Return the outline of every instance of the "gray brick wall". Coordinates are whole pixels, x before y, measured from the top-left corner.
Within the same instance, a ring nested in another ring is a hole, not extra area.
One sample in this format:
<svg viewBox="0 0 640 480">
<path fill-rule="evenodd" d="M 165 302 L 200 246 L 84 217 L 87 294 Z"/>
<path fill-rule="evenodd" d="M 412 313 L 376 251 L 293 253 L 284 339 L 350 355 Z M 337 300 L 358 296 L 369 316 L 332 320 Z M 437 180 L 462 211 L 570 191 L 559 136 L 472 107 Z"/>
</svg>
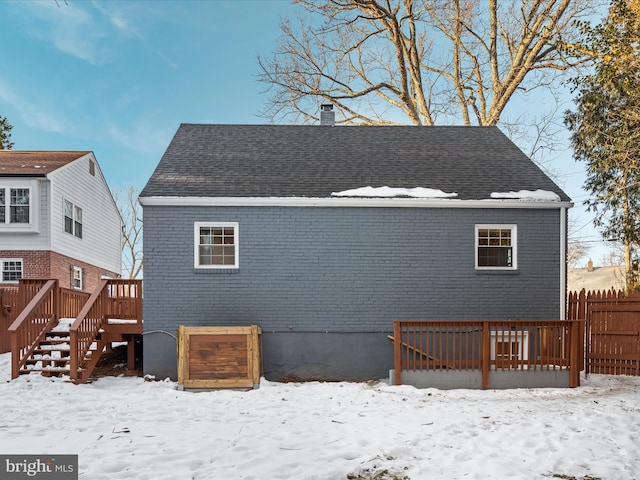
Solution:
<svg viewBox="0 0 640 480">
<path fill-rule="evenodd" d="M 259 207 L 168 207 L 144 206 L 145 330 L 175 332 L 178 325 L 260 325 L 266 334 L 279 333 L 392 332 L 394 319 L 555 319 L 560 315 L 560 279 L 560 210 L 532 209 L 303 208 Z M 239 222 L 240 268 L 235 272 L 196 273 L 193 267 L 193 224 L 197 221 Z M 479 272 L 475 270 L 474 236 L 476 223 L 518 224 L 518 272 Z M 385 352 L 379 371 L 389 367 L 389 352 Z M 145 365 L 145 370 L 153 374 L 153 365 Z"/>
</svg>

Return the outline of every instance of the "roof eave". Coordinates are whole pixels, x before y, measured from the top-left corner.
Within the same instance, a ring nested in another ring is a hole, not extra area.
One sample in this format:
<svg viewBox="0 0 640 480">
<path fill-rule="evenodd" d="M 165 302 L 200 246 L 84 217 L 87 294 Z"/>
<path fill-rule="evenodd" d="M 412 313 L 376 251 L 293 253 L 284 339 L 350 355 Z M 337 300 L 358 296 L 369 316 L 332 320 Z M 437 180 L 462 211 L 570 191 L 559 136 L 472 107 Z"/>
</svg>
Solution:
<svg viewBox="0 0 640 480">
<path fill-rule="evenodd" d="M 141 196 L 138 201 L 144 206 L 200 206 L 223 207 L 346 207 L 437 208 L 516 208 L 539 209 L 556 209 L 573 207 L 573 203 L 569 201 L 555 201 L 499 199 L 467 200 L 448 198 L 444 199 L 436 198 L 348 198 L 342 197 L 334 198 L 292 197 L 209 197 Z"/>
</svg>

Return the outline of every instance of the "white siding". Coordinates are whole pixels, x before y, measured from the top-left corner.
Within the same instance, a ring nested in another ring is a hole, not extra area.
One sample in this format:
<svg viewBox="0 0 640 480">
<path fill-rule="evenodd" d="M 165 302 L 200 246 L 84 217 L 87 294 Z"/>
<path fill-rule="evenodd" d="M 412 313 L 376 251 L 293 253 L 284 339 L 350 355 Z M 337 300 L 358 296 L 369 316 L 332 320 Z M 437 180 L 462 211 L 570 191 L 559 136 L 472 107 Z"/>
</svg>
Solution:
<svg viewBox="0 0 640 480">
<path fill-rule="evenodd" d="M 0 179 L 0 188 L 31 188 L 31 225 L 16 225 L 0 224 L 0 250 L 48 250 L 50 246 L 50 233 L 48 204 L 50 194 L 49 183 L 45 178 L 35 179 L 5 177 Z"/>
<path fill-rule="evenodd" d="M 107 184 L 93 155 L 89 154 L 49 174 L 51 182 L 51 204 L 49 209 L 51 217 L 51 250 L 117 273 L 121 273 L 121 218 Z M 63 201 L 66 199 L 82 209 L 82 238 L 66 233 L 64 227 Z M 90 161 L 95 163 L 95 175 L 90 175 Z"/>
</svg>

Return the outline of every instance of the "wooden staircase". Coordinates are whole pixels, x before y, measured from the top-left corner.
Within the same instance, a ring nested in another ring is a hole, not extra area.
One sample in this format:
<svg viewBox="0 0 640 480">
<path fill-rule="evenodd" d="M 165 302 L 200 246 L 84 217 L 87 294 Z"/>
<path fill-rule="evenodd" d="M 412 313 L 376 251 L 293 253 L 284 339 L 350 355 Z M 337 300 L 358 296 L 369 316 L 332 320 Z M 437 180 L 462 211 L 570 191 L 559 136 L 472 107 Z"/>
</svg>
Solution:
<svg viewBox="0 0 640 480">
<path fill-rule="evenodd" d="M 40 372 L 45 375 L 56 376 L 64 374 L 69 374 L 70 368 L 70 338 L 69 325 L 62 324 L 62 329 L 58 327 L 54 328 L 51 332 L 47 332 L 44 338 L 25 361 L 19 372 L 21 374 L 25 374 L 33 372 Z"/>
<path fill-rule="evenodd" d="M 87 382 L 103 351 L 113 342 L 128 342 L 128 365 L 131 370 L 135 365 L 135 344 L 142 336 L 142 285 L 140 280 L 106 280 L 101 281 L 97 290 L 90 295 L 58 288 L 56 280 L 26 281 L 20 297 L 22 301 L 21 312 L 8 330 L 11 340 L 12 362 L 12 378 L 34 372 L 49 376 L 68 375 L 73 383 Z"/>
<path fill-rule="evenodd" d="M 38 372 L 46 376 L 53 376 L 70 375 L 71 355 L 71 336 L 70 331 L 71 323 L 70 319 L 62 319 L 57 326 L 53 328 L 50 332 L 46 332 L 44 337 L 34 349 L 30 356 L 25 359 L 24 364 L 19 371 L 20 375 Z M 97 352 L 97 343 L 93 342 L 92 346 L 86 354 L 84 364 L 90 361 L 92 357 L 100 356 L 102 352 Z"/>
</svg>

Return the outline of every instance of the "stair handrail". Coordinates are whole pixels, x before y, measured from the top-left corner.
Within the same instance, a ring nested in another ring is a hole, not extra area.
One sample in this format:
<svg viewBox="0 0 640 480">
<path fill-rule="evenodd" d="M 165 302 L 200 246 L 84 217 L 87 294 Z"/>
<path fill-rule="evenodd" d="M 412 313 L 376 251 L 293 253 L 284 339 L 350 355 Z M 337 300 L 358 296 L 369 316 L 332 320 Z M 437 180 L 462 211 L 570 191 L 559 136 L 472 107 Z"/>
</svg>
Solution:
<svg viewBox="0 0 640 480">
<path fill-rule="evenodd" d="M 27 304 L 7 330 L 11 340 L 11 369 L 12 379 L 18 378 L 20 369 L 25 366 L 27 359 L 47 333 L 51 331 L 58 322 L 59 304 L 59 295 L 57 295 L 58 280 L 52 279 L 46 281 L 33 297 L 27 302 L 26 297 L 22 300 Z"/>
<path fill-rule="evenodd" d="M 70 329 L 70 374 L 71 380 L 75 382 L 80 379 L 82 374 L 80 370 L 81 365 L 92 344 L 96 339 L 105 320 L 106 309 L 105 308 L 105 300 L 108 296 L 107 286 L 110 281 L 107 279 L 102 279 L 83 307 L 80 311 Z"/>
</svg>

